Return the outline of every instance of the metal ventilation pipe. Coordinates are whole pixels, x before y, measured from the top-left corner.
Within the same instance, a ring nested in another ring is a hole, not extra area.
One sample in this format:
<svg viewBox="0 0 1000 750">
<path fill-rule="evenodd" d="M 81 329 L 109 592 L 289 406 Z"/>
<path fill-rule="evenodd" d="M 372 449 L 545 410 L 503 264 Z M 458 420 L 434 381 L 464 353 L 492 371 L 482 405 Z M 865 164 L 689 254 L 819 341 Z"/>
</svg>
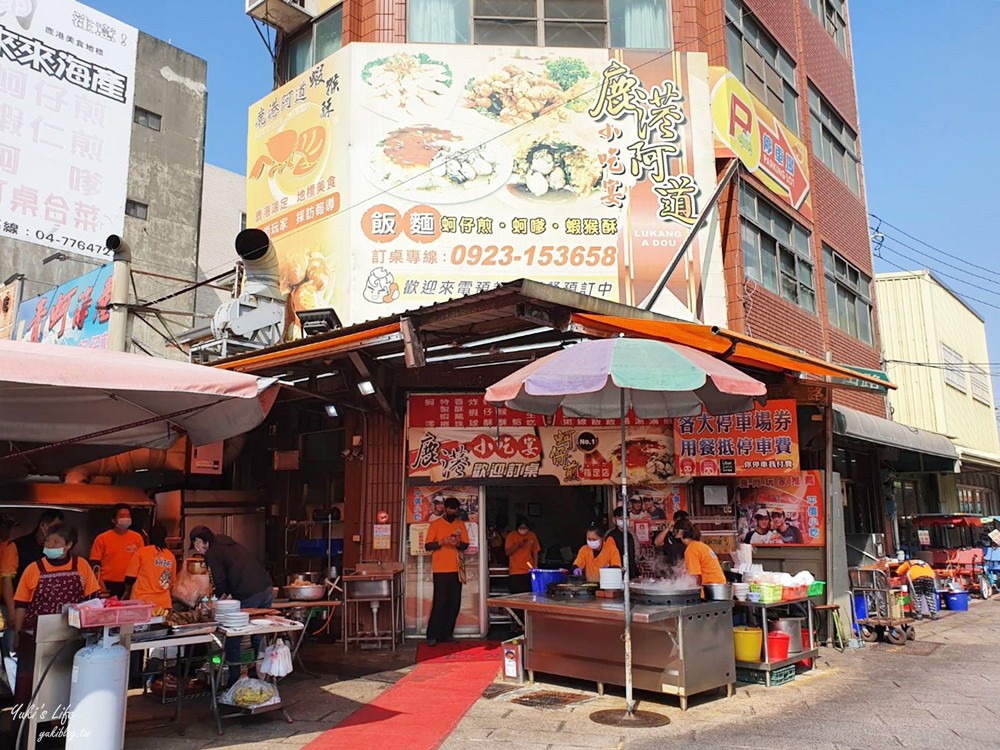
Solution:
<svg viewBox="0 0 1000 750">
<path fill-rule="evenodd" d="M 122 237 L 112 234 L 106 238 L 106 247 L 113 252 L 112 289 L 109 329 L 109 350 L 114 351 L 126 351 L 128 323 L 128 311 L 131 253 L 129 245 Z"/>
<path fill-rule="evenodd" d="M 280 301 L 284 301 L 285 296 L 280 290 L 280 275 L 277 255 L 266 233 L 257 228 L 248 228 L 240 232 L 235 239 L 235 248 L 244 265 L 246 276 L 243 293 L 249 295 Z"/>
</svg>

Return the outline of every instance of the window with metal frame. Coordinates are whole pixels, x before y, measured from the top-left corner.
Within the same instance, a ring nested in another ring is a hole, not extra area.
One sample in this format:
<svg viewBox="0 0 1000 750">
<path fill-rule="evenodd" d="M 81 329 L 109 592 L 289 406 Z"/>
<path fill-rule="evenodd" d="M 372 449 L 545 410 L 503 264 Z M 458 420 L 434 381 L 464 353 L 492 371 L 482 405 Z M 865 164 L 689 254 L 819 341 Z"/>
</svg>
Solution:
<svg viewBox="0 0 1000 750">
<path fill-rule="evenodd" d="M 162 120 L 161 115 L 142 108 L 138 106 L 134 108 L 133 122 L 140 125 L 156 131 L 161 131 Z"/>
<path fill-rule="evenodd" d="M 671 0 L 409 0 L 407 5 L 408 21 L 408 42 L 467 43 L 497 45 L 602 48 L 657 49 L 666 50 L 671 48 Z"/>
<path fill-rule="evenodd" d="M 753 94 L 795 134 L 799 133 L 798 94 L 795 73 L 796 63 L 753 16 L 745 5 L 738 0 L 726 0 L 726 43 L 729 68 Z"/>
<path fill-rule="evenodd" d="M 823 259 L 825 276 L 828 317 L 830 323 L 842 331 L 870 345 L 873 344 L 871 277 L 861 271 L 824 243 L 823 248 Z"/>
<path fill-rule="evenodd" d="M 847 51 L 847 26 L 845 8 L 845 0 L 809 0 L 809 7 L 813 14 L 820 22 L 841 51 L 846 55 Z"/>
<path fill-rule="evenodd" d="M 857 195 L 860 195 L 859 161 L 857 142 L 857 135 L 833 109 L 812 84 L 809 85 L 809 101 L 813 151 L 828 168 Z"/>
<path fill-rule="evenodd" d="M 148 220 L 148 204 L 128 199 L 127 198 L 125 208 L 125 214 L 132 217 L 142 220 Z"/>
<path fill-rule="evenodd" d="M 966 373 L 964 359 L 960 353 L 952 349 L 942 342 L 940 345 L 941 353 L 941 360 L 945 367 L 944 372 L 946 383 L 951 386 L 964 393 L 967 392 Z"/>
<path fill-rule="evenodd" d="M 310 25 L 307 29 L 285 41 L 283 50 L 285 80 L 286 82 L 300 75 L 341 48 L 343 44 L 343 8 L 342 3 L 326 13 Z"/>
<path fill-rule="evenodd" d="M 810 232 L 762 198 L 757 192 L 745 185 L 741 185 L 740 197 L 741 237 L 745 274 L 772 292 L 812 313 L 816 312 L 814 273 L 810 244 Z"/>
<path fill-rule="evenodd" d="M 976 400 L 988 406 L 992 403 L 989 374 L 983 369 L 977 365 L 971 364 L 969 367 L 969 372 L 972 396 Z"/>
</svg>

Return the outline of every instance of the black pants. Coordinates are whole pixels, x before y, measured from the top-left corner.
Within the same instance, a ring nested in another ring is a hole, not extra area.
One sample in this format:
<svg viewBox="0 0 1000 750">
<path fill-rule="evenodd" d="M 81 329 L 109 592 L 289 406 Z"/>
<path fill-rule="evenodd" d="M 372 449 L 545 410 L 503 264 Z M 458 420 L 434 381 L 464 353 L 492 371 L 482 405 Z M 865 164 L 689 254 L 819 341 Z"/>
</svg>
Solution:
<svg viewBox="0 0 1000 750">
<path fill-rule="evenodd" d="M 443 641 L 452 638 L 456 622 L 461 606 L 462 586 L 457 572 L 453 573 L 433 573 L 433 580 L 434 585 L 432 607 L 427 627 L 427 640 Z"/>
<path fill-rule="evenodd" d="M 509 574 L 509 586 L 511 594 L 530 593 L 532 590 L 530 574 Z"/>
</svg>

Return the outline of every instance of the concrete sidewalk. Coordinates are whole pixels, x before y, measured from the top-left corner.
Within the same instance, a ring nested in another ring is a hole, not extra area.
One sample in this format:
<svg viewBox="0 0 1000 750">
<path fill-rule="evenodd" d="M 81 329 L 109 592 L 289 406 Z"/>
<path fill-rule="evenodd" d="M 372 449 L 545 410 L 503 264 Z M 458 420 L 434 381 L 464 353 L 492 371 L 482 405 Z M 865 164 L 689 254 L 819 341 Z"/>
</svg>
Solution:
<svg viewBox="0 0 1000 750">
<path fill-rule="evenodd" d="M 734 699 L 711 694 L 693 699 L 689 711 L 681 713 L 674 698 L 644 695 L 640 708 L 666 714 L 672 722 L 667 727 L 645 730 L 624 730 L 597 725 L 588 718 L 594 709 L 623 707 L 622 694 L 597 697 L 589 684 L 566 682 L 543 684 L 514 689 L 494 685 L 471 709 L 444 744 L 442 750 L 562 750 L 571 748 L 657 750 L 665 745 L 694 743 L 700 750 L 775 750 L 808 748 L 817 750 L 905 748 L 940 750 L 976 747 L 1000 747 L 1000 669 L 1000 596 L 995 601 L 973 602 L 971 612 L 946 614 L 937 622 L 917 623 L 917 640 L 900 648 L 881 644 L 843 654 L 823 648 L 817 669 L 781 687 L 740 686 Z M 295 723 L 287 724 L 276 714 L 225 723 L 225 736 L 217 737 L 204 702 L 187 707 L 187 735 L 180 739 L 172 727 L 144 731 L 135 723 L 141 712 L 131 708 L 126 750 L 200 750 L 204 748 L 251 748 L 255 750 L 294 750 L 302 747 L 407 673 L 414 652 L 410 648 L 385 671 L 374 671 L 386 657 L 368 657 L 373 674 L 342 679 L 328 675 L 318 680 L 292 678 L 281 689 Z M 573 694 L 580 701 L 556 708 L 533 708 L 514 702 L 545 690 Z M 327 645 L 317 651 L 333 670 L 344 653 Z"/>
</svg>

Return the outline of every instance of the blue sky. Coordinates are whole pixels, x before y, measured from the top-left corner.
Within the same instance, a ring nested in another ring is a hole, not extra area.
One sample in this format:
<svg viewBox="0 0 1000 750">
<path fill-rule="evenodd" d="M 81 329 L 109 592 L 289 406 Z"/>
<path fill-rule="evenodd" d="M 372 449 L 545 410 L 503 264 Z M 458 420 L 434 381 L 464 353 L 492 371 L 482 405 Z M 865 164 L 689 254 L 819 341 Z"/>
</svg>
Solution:
<svg viewBox="0 0 1000 750">
<path fill-rule="evenodd" d="M 897 227 L 882 226 L 885 239 L 877 271 L 931 267 L 956 291 L 979 301 L 971 301 L 990 326 L 991 361 L 1000 362 L 1000 263 L 995 232 L 988 231 L 997 210 L 992 167 L 1000 105 L 995 86 L 997 32 L 1000 28 L 1000 3 L 995 0 L 955 0 L 945 4 L 923 0 L 856 0 L 849 4 L 862 128 L 862 143 L 869 210 Z M 247 108 L 270 90 L 271 61 L 240 0 L 175 0 L 165 3 L 142 0 L 89 0 L 88 4 L 209 61 L 209 110 L 207 161 L 231 170 L 244 173 Z M 924 246 L 902 232 L 931 245 Z M 1000 364 L 991 370 L 1000 375 Z"/>
</svg>

